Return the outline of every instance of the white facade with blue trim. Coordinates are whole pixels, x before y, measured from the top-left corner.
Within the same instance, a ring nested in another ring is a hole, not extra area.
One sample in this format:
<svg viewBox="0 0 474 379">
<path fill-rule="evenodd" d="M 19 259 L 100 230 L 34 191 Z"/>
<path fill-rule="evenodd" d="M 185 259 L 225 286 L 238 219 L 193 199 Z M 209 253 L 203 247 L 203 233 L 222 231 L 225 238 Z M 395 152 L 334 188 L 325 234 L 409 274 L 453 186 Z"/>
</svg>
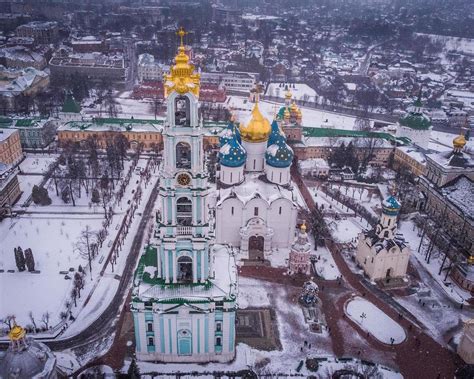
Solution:
<svg viewBox="0 0 474 379">
<path fill-rule="evenodd" d="M 235 355 L 236 274 L 235 260 L 224 245 L 213 245 L 212 234 L 209 230 L 209 211 L 207 198 L 209 191 L 208 176 L 204 166 L 203 137 L 205 133 L 198 121 L 198 106 L 199 82 L 189 83 L 195 74 L 181 48 L 171 74 L 177 82 L 167 79 L 167 121 L 163 132 L 164 156 L 160 174 L 159 211 L 157 215 L 157 226 L 153 237 L 141 258 L 135 275 L 131 306 L 134 322 L 137 360 L 171 362 L 229 362 Z"/>
<path fill-rule="evenodd" d="M 232 121 L 221 133 L 219 159 L 220 166 L 217 199 L 215 208 L 216 220 L 216 243 L 229 244 L 240 249 L 241 257 L 253 261 L 271 260 L 272 254 L 287 254 L 294 239 L 298 209 L 296 192 L 291 181 L 290 169 L 294 154 L 276 120 L 271 123 L 261 114 L 257 103 L 254 108 L 249 122 L 238 125 Z"/>
</svg>

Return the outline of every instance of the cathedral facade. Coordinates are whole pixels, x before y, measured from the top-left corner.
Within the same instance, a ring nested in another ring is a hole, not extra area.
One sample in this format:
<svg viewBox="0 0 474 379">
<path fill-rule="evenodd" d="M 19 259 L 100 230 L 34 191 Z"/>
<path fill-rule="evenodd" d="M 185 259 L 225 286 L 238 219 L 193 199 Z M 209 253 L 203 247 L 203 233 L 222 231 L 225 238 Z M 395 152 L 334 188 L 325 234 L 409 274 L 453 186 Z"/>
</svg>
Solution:
<svg viewBox="0 0 474 379">
<path fill-rule="evenodd" d="M 155 234 L 141 258 L 135 275 L 131 308 L 133 312 L 137 358 L 141 360 L 167 362 L 225 362 L 233 360 L 235 352 L 236 265 L 226 246 L 213 245 L 213 237 L 209 230 L 209 210 L 208 205 L 209 183 L 204 163 L 203 138 L 205 132 L 200 125 L 198 116 L 199 100 L 199 74 L 195 73 L 181 42 L 175 65 L 171 67 L 171 73 L 165 76 L 165 92 L 167 104 L 167 118 L 163 134 L 164 152 L 160 175 L 159 205 L 160 211 L 157 215 Z"/>
<path fill-rule="evenodd" d="M 239 125 L 233 121 L 221 132 L 220 141 L 219 161 L 220 165 L 218 194 L 215 208 L 216 226 L 216 243 L 229 244 L 239 248 L 244 258 L 251 260 L 262 261 L 268 259 L 274 249 L 288 249 L 294 241 L 298 208 L 296 194 L 291 181 L 290 168 L 294 155 L 293 151 L 286 141 L 286 137 L 276 119 L 271 123 L 260 112 L 258 98 L 251 115 L 250 121 Z"/>
</svg>

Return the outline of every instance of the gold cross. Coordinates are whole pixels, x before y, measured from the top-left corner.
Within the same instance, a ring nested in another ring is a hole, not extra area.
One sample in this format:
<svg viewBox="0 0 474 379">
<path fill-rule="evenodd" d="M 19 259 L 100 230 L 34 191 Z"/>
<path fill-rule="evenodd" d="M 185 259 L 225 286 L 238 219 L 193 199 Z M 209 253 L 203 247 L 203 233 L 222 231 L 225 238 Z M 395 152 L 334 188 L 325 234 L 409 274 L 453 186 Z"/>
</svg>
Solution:
<svg viewBox="0 0 474 379">
<path fill-rule="evenodd" d="M 180 45 L 183 46 L 184 46 L 184 36 L 188 34 L 189 33 L 185 31 L 183 27 L 180 27 L 178 31 L 176 33 L 180 38 Z"/>
</svg>

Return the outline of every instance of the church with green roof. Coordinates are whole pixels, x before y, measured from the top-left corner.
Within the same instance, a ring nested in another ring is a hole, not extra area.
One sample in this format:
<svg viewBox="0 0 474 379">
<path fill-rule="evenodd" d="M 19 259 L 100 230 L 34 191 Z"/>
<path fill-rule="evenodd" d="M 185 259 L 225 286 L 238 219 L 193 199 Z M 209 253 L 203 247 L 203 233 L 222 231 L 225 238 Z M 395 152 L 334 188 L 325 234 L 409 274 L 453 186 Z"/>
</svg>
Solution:
<svg viewBox="0 0 474 379">
<path fill-rule="evenodd" d="M 428 148 L 429 140 L 432 127 L 431 120 L 423 111 L 423 108 L 421 100 L 421 93 L 417 100 L 408 108 L 408 112 L 398 120 L 396 137 L 401 138 L 407 138 L 414 144 L 424 149 Z"/>
</svg>

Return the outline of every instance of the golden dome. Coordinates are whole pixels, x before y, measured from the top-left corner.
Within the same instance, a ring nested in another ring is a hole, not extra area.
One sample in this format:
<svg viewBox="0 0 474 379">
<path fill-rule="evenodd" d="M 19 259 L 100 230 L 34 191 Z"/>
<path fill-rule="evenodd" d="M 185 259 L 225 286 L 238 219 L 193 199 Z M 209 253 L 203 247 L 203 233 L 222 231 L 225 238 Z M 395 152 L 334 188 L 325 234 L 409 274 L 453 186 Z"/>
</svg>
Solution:
<svg viewBox="0 0 474 379">
<path fill-rule="evenodd" d="M 12 341 L 17 341 L 25 337 L 26 332 L 25 331 L 21 326 L 15 324 L 8 334 L 9 339 Z"/>
<path fill-rule="evenodd" d="M 292 98 L 292 94 L 290 90 L 288 89 L 285 95 L 285 98 L 289 100 Z"/>
<path fill-rule="evenodd" d="M 472 255 L 467 258 L 467 263 L 471 265 L 474 265 L 474 255 Z"/>
<path fill-rule="evenodd" d="M 285 108 L 284 113 L 284 119 L 289 119 L 290 117 L 290 113 L 288 109 L 289 108 Z"/>
<path fill-rule="evenodd" d="M 182 27 L 177 33 L 181 40 L 180 45 L 178 49 L 178 53 L 175 58 L 175 65 L 170 68 L 170 73 L 164 75 L 164 80 L 165 98 L 174 91 L 178 92 L 180 94 L 184 94 L 189 92 L 193 93 L 196 97 L 199 97 L 200 81 L 200 74 L 194 72 L 194 66 L 189 63 L 189 58 L 185 51 L 183 39 L 186 34 L 187 34 Z"/>
<path fill-rule="evenodd" d="M 270 123 L 261 113 L 258 106 L 258 103 L 256 103 L 252 111 L 252 115 L 251 119 L 247 125 L 241 125 L 240 128 L 241 136 L 244 141 L 251 142 L 262 142 L 267 140 L 271 132 L 271 127 Z"/>
<path fill-rule="evenodd" d="M 306 231 L 307 227 L 304 219 L 303 222 L 300 228 L 300 229 L 304 234 Z"/>
<path fill-rule="evenodd" d="M 460 135 L 453 139 L 453 145 L 454 149 L 462 150 L 466 144 L 467 142 L 463 134 L 460 134 Z"/>
<path fill-rule="evenodd" d="M 297 112 L 299 109 L 295 102 L 293 101 L 290 107 L 290 110 L 293 112 Z"/>
</svg>

